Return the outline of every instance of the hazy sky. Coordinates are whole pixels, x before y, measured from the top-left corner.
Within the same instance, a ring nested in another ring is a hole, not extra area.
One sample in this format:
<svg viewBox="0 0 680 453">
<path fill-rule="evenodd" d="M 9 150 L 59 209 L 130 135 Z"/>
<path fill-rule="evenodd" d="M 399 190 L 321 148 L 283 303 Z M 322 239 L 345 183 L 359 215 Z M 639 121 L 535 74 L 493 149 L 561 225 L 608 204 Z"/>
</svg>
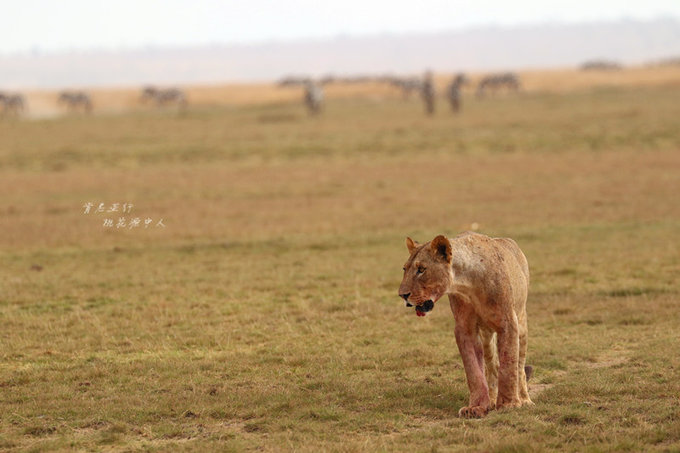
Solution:
<svg viewBox="0 0 680 453">
<path fill-rule="evenodd" d="M 451 30 L 488 25 L 512 26 L 521 24 L 547 22 L 571 22 L 669 17 L 680 18 L 680 0 L 651 0 L 626 2 L 619 0 L 511 0 L 479 0 L 475 1 L 439 0 L 330 0 L 108 0 L 16 0 L 12 2 L 4 0 L 3 18 L 0 30 L 0 54 L 70 50 L 136 48 L 151 46 L 185 46 L 211 44 L 243 43 L 304 38 L 320 38 L 344 35 L 361 35 L 392 32 Z"/>
</svg>

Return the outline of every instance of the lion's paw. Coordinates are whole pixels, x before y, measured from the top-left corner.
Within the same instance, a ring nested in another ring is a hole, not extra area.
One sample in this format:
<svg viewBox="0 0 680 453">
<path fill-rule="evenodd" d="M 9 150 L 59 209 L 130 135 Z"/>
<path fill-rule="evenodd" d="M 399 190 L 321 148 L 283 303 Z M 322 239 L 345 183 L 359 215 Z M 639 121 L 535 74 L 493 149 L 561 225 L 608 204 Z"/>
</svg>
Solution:
<svg viewBox="0 0 680 453">
<path fill-rule="evenodd" d="M 459 409 L 458 416 L 461 418 L 468 418 L 466 419 L 475 418 L 481 418 L 485 416 L 488 411 L 488 407 L 478 406 L 467 406 Z"/>
<path fill-rule="evenodd" d="M 497 402 L 496 409 L 500 410 L 503 409 L 517 408 L 522 406 L 522 402 L 519 399 L 515 400 L 505 400 L 501 401 L 499 397 L 499 399 Z"/>
</svg>

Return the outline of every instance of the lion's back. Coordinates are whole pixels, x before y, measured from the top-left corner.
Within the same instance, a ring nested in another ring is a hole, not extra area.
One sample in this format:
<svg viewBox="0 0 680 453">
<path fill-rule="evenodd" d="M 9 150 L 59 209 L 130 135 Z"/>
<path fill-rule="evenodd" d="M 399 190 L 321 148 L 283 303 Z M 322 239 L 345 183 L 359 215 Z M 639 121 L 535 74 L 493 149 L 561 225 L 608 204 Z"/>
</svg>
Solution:
<svg viewBox="0 0 680 453">
<path fill-rule="evenodd" d="M 528 262 L 527 258 L 522 251 L 517 243 L 513 239 L 509 238 L 494 238 L 494 242 L 495 241 L 512 255 L 522 271 L 526 279 L 527 286 L 528 286 L 530 277 Z"/>
</svg>

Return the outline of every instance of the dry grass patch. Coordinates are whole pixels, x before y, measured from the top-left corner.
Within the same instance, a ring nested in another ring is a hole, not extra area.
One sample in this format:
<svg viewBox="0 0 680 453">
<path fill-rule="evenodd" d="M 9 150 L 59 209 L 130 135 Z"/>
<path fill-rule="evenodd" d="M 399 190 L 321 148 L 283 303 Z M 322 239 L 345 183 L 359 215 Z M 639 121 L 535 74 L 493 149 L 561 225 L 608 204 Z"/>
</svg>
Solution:
<svg viewBox="0 0 680 453">
<path fill-rule="evenodd" d="M 184 117 L 146 112 L 106 117 L 71 117 L 39 122 L 0 122 L 0 247 L 3 266 L 0 270 L 0 449 L 46 451 L 92 450 L 433 451 L 527 451 L 674 450 L 680 446 L 677 369 L 677 311 L 680 231 L 680 164 L 676 90 L 663 87 L 556 94 L 532 94 L 468 104 L 464 115 L 423 118 L 418 104 L 340 99 L 319 119 L 298 118 L 298 105 L 252 106 L 240 109 L 208 108 Z M 453 234 L 476 223 L 485 234 L 514 236 L 528 256 L 532 270 L 529 353 L 536 407 L 493 413 L 478 422 L 454 417 L 468 395 L 453 335 L 453 319 L 444 300 L 424 319 L 417 318 L 396 298 L 407 234 L 423 241 L 440 233 Z M 104 229 L 101 214 L 84 216 L 80 207 L 86 202 L 134 202 L 133 212 L 165 220 L 167 228 L 154 230 Z M 285 121 L 262 121 L 263 115 L 282 115 Z"/>
</svg>

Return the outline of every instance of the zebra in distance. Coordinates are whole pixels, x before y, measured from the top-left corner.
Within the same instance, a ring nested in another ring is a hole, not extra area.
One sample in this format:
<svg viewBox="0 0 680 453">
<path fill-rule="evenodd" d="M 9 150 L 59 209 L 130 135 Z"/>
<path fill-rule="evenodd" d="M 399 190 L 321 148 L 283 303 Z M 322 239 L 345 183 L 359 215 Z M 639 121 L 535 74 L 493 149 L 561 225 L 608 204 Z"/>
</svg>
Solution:
<svg viewBox="0 0 680 453">
<path fill-rule="evenodd" d="M 418 92 L 422 90 L 422 81 L 416 78 L 392 78 L 389 83 L 394 86 L 400 89 L 402 93 L 403 99 L 409 99 L 412 94 Z"/>
<path fill-rule="evenodd" d="M 304 99 L 304 103 L 307 107 L 308 111 L 311 115 L 316 115 L 321 111 L 321 107 L 324 97 L 323 90 L 321 86 L 311 81 L 307 81 L 305 84 Z"/>
<path fill-rule="evenodd" d="M 185 93 L 183 91 L 176 88 L 161 89 L 153 86 L 148 86 L 143 88 L 140 100 L 144 105 L 148 102 L 153 102 L 158 107 L 163 107 L 169 104 L 176 104 L 181 112 L 187 107 L 187 101 Z"/>
<path fill-rule="evenodd" d="M 623 69 L 623 67 L 621 64 L 614 61 L 600 60 L 593 60 L 583 63 L 580 67 L 580 69 L 586 71 L 619 71 Z"/>
<path fill-rule="evenodd" d="M 485 96 L 488 92 L 495 93 L 504 88 L 510 92 L 517 92 L 520 88 L 520 84 L 518 76 L 516 74 L 508 72 L 499 74 L 489 75 L 481 79 L 477 87 L 477 97 L 481 98 Z"/>
<path fill-rule="evenodd" d="M 296 76 L 286 76 L 278 81 L 277 84 L 280 87 L 303 86 L 312 81 L 309 77 Z"/>
<path fill-rule="evenodd" d="M 0 104 L 1 112 L 3 116 L 8 115 L 18 116 L 26 111 L 26 103 L 23 95 L 16 93 L 14 94 L 0 93 Z"/>
<path fill-rule="evenodd" d="M 74 112 L 81 108 L 84 113 L 91 113 L 92 109 L 92 102 L 90 97 L 87 93 L 79 91 L 72 92 L 68 91 L 64 91 L 60 93 L 57 101 L 58 105 L 63 105 L 68 110 Z"/>
<path fill-rule="evenodd" d="M 462 73 L 457 74 L 449 85 L 447 92 L 447 97 L 451 105 L 452 111 L 456 113 L 460 111 L 461 107 L 462 99 L 462 93 L 461 95 L 462 86 L 468 84 L 469 82 L 468 78 Z"/>
<path fill-rule="evenodd" d="M 434 86 L 433 75 L 431 71 L 426 71 L 421 86 L 420 90 L 421 96 L 425 105 L 425 110 L 428 115 L 434 114 L 435 108 L 435 99 L 436 95 Z"/>
<path fill-rule="evenodd" d="M 7 110 L 7 103 L 8 95 L 2 92 L 0 92 L 0 112 L 3 116 L 6 114 Z"/>
</svg>

